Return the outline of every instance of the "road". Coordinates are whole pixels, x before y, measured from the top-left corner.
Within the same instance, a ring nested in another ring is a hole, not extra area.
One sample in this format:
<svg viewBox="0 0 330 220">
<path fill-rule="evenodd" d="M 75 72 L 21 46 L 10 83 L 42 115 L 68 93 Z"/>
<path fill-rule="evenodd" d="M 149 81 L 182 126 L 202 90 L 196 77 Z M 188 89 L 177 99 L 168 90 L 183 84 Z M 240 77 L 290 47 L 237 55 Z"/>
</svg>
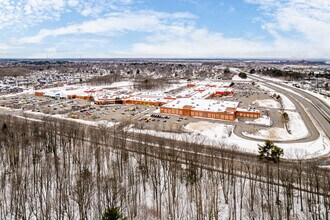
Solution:
<svg viewBox="0 0 330 220">
<path fill-rule="evenodd" d="M 299 89 L 280 83 L 269 80 L 261 77 L 257 77 L 249 75 L 249 77 L 256 80 L 260 80 L 268 86 L 278 91 L 283 93 L 283 91 L 284 91 L 286 95 L 289 95 L 295 99 L 308 110 L 323 130 L 328 137 L 329 137 L 330 133 L 330 108 L 323 101 L 312 95 Z M 289 89 L 287 90 L 282 90 L 284 89 L 282 88 Z"/>
<path fill-rule="evenodd" d="M 330 132 L 330 108 L 323 101 L 312 95 L 299 89 L 285 85 L 286 84 L 280 84 L 280 86 L 289 89 L 293 90 L 294 92 L 299 94 L 300 95 L 296 95 L 292 93 L 296 99 L 300 101 L 311 113 L 316 120 L 322 128 L 325 133 L 329 138 Z"/>
</svg>

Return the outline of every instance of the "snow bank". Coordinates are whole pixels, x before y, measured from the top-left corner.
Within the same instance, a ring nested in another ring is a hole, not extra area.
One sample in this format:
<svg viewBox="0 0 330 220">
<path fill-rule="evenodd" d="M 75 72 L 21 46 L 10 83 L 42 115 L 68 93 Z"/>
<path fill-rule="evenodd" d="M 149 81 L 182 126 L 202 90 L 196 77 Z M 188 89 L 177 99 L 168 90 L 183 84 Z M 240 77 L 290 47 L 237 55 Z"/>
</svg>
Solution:
<svg viewBox="0 0 330 220">
<path fill-rule="evenodd" d="M 257 105 L 261 107 L 272 108 L 281 108 L 281 107 L 280 103 L 273 99 L 266 99 L 262 100 L 256 100 L 251 103 Z"/>
</svg>

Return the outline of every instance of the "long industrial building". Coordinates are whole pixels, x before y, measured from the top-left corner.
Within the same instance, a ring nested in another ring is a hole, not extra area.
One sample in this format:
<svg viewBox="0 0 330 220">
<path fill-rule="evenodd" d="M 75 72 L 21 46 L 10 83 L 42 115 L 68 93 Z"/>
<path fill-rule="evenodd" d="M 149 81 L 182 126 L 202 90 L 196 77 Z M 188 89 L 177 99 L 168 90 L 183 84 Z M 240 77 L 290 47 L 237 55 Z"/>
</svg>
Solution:
<svg viewBox="0 0 330 220">
<path fill-rule="evenodd" d="M 239 108 L 239 102 L 224 101 L 203 99 L 197 99 L 181 98 L 183 99 L 178 99 L 168 103 L 160 107 L 160 112 L 167 114 L 174 114 L 182 116 L 186 116 L 199 117 L 219 119 L 226 120 L 234 120 L 238 117 L 255 118 L 260 118 L 260 111 L 252 109 L 247 109 Z"/>
</svg>

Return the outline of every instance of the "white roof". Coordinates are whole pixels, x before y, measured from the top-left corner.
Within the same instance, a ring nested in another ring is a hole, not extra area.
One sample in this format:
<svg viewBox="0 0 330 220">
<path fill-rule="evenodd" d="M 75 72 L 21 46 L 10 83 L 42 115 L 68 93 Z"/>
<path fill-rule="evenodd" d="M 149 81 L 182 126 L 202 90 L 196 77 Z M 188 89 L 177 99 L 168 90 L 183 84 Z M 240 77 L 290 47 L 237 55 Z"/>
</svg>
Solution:
<svg viewBox="0 0 330 220">
<path fill-rule="evenodd" d="M 160 96 L 156 97 L 158 96 L 148 96 L 150 97 L 144 96 L 132 96 L 134 97 L 129 97 L 128 100 L 144 101 L 151 102 L 167 102 L 169 101 L 163 98 L 165 97 Z"/>
<path fill-rule="evenodd" d="M 260 112 L 260 111 L 253 108 L 237 108 L 237 111 L 244 112 Z"/>
<path fill-rule="evenodd" d="M 237 102 L 227 101 L 211 100 L 203 99 L 183 98 L 179 98 L 181 99 L 174 100 L 164 105 L 164 107 L 175 108 L 182 108 L 185 106 L 192 106 L 192 109 L 197 110 L 203 111 L 218 112 L 225 112 L 227 108 L 237 108 L 239 103 Z"/>
</svg>

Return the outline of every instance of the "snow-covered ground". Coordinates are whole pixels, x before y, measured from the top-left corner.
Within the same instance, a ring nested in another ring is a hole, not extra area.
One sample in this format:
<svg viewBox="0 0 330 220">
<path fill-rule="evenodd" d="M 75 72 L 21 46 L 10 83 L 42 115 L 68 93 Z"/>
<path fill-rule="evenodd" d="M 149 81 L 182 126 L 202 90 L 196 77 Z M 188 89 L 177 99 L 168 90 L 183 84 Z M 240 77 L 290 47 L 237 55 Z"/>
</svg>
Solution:
<svg viewBox="0 0 330 220">
<path fill-rule="evenodd" d="M 119 82 L 115 82 L 113 83 L 108 87 L 129 87 L 134 85 L 134 82 L 130 81 L 123 81 Z"/>
<path fill-rule="evenodd" d="M 51 115 L 39 112 L 25 111 L 26 115 L 32 114 L 30 115 L 36 115 L 53 118 L 57 118 L 75 122 L 87 125 L 98 126 L 103 125 L 108 127 L 112 127 L 114 124 L 114 122 L 109 121 L 105 120 L 99 121 L 90 121 L 79 119 L 75 119 L 69 118 L 65 115 L 59 114 Z"/>
<path fill-rule="evenodd" d="M 203 121 L 198 122 L 190 123 L 182 129 L 188 133 L 163 132 L 152 130 L 141 129 L 137 129 L 130 126 L 127 131 L 133 132 L 147 134 L 159 137 L 162 137 L 181 141 L 185 141 L 191 143 L 196 143 L 212 145 L 220 143 L 229 138 L 232 133 L 234 126 L 232 125 L 228 125 Z"/>
<path fill-rule="evenodd" d="M 281 147 L 284 151 L 284 158 L 288 158 L 295 159 L 299 153 L 300 158 L 312 158 L 321 156 L 330 153 L 330 140 L 323 133 L 319 138 L 314 141 L 298 143 L 276 143 L 277 146 Z M 264 141 L 259 141 L 247 140 L 239 137 L 234 134 L 232 134 L 230 138 L 227 142 L 229 144 L 237 145 L 240 150 L 249 152 L 254 153 L 258 153 L 258 146 L 264 144 Z"/>
<path fill-rule="evenodd" d="M 159 108 L 154 111 L 152 112 L 155 113 L 160 113 L 160 108 Z"/>
<path fill-rule="evenodd" d="M 257 87 L 258 86 L 260 90 L 268 92 L 274 92 L 276 91 L 268 87 L 262 83 L 257 83 Z"/>
<path fill-rule="evenodd" d="M 202 121 L 198 122 L 190 123 L 184 127 L 185 130 L 194 134 L 201 135 L 211 138 L 227 138 L 230 136 L 233 129 L 233 126 L 231 125 L 220 124 L 216 123 L 212 123 L 205 121 Z"/>
<path fill-rule="evenodd" d="M 272 108 L 281 108 L 281 107 L 280 103 L 273 99 L 266 99 L 262 100 L 256 100 L 251 103 L 257 105 L 261 107 Z"/>
<path fill-rule="evenodd" d="M 4 95 L 0 95 L 0 97 L 16 97 L 20 95 L 30 94 L 34 94 L 35 90 L 33 89 L 30 89 L 26 90 L 22 91 L 24 92 L 16 93 L 8 94 Z"/>
<path fill-rule="evenodd" d="M 206 144 L 214 146 L 235 146 L 243 151 L 254 153 L 258 153 L 258 146 L 264 144 L 265 137 L 259 141 L 253 140 L 249 140 L 236 136 L 233 132 L 234 126 L 202 121 L 199 122 L 191 123 L 185 126 L 184 130 L 191 132 L 189 133 L 161 132 L 153 130 L 147 130 L 135 129 L 130 126 L 129 131 L 140 133 L 153 135 L 159 137 L 163 137 L 176 140 L 185 141 L 192 143 L 197 143 Z M 317 140 L 308 142 L 296 143 L 276 143 L 276 145 L 284 149 L 284 158 L 293 158 L 298 155 L 303 155 L 304 158 L 310 158 L 320 156 L 330 152 L 330 141 L 323 132 Z M 292 131 L 292 135 L 289 135 L 283 127 L 281 132 L 291 138 L 303 137 L 308 135 L 308 131 L 304 123 L 301 119 L 298 113 L 287 112 L 292 121 L 290 125 L 294 128 Z"/>
<path fill-rule="evenodd" d="M 255 121 L 247 121 L 246 124 L 253 124 L 258 125 L 271 126 L 272 124 L 271 118 L 269 116 L 263 115 L 263 116 L 259 118 L 254 120 Z"/>
<path fill-rule="evenodd" d="M 258 80 L 263 81 L 265 81 L 261 79 L 264 79 L 269 80 L 275 82 L 279 82 L 280 83 L 284 82 L 282 79 L 272 78 L 265 76 L 257 74 L 253 74 L 253 76 L 258 78 Z"/>
<path fill-rule="evenodd" d="M 275 94 L 280 96 L 282 100 L 282 104 L 284 109 L 289 110 L 295 110 L 296 108 L 295 106 L 287 96 L 282 93 L 279 93 L 263 84 L 264 83 L 259 83 L 257 84 L 259 88 L 259 89 L 266 92 L 270 95 L 273 96 Z"/>
<path fill-rule="evenodd" d="M 296 108 L 294 104 L 292 103 L 288 97 L 281 93 L 276 93 L 281 96 L 283 108 L 286 110 L 295 110 Z"/>
<path fill-rule="evenodd" d="M 251 82 L 252 80 L 248 78 L 244 79 L 238 76 L 239 75 L 235 75 L 232 77 L 232 81 L 240 81 L 245 82 L 243 81 L 247 82 Z"/>
<path fill-rule="evenodd" d="M 267 139 L 271 140 L 282 141 L 289 141 L 301 139 L 307 137 L 309 133 L 307 128 L 299 113 L 295 112 L 287 112 L 289 116 L 288 128 L 291 132 L 291 134 L 287 132 L 286 128 L 282 128 L 274 127 L 266 129 L 262 129 L 254 133 L 242 132 L 245 136 L 263 140 L 267 140 Z"/>
</svg>

